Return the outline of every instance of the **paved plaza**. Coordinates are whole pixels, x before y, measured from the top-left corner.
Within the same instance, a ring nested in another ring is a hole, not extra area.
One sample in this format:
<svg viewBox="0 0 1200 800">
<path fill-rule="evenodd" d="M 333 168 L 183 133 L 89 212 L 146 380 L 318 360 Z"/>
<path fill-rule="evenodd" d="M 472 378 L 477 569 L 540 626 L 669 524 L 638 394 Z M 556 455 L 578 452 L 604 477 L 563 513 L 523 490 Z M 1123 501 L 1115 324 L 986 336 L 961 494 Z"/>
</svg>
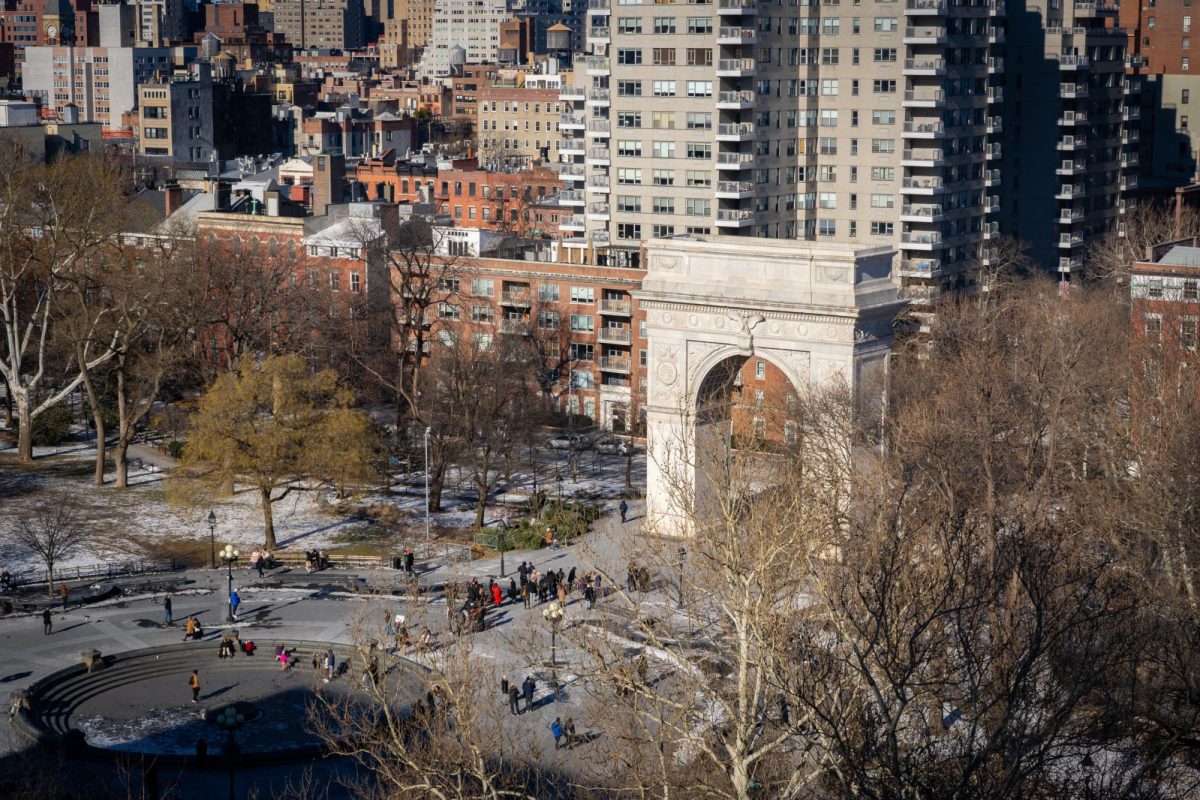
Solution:
<svg viewBox="0 0 1200 800">
<path fill-rule="evenodd" d="M 118 580 L 121 594 L 101 602 L 53 610 L 53 633 L 44 635 L 41 613 L 9 615 L 0 619 L 0 693 L 21 690 L 54 672 L 80 663 L 80 653 L 95 649 L 104 655 L 173 645 L 172 667 L 138 683 L 136 690 L 99 693 L 71 709 L 69 726 L 82 730 L 90 744 L 118 748 L 121 738 L 151 740 L 165 751 L 186 750 L 205 731 L 187 685 L 191 669 L 202 671 L 201 707 L 270 696 L 275 704 L 261 735 L 302 726 L 303 706 L 299 689 L 314 679 L 306 651 L 294 671 L 283 673 L 273 668 L 237 673 L 240 655 L 227 664 L 218 658 L 218 643 L 234 627 L 242 641 L 255 641 L 262 661 L 269 664 L 277 643 L 326 642 L 349 646 L 373 640 L 388 648 L 387 622 L 402 613 L 413 629 L 425 624 L 442 645 L 452 641 L 443 584 L 494 578 L 501 583 L 499 557 L 470 562 L 417 564 L 421 592 L 414 596 L 401 571 L 328 569 L 308 576 L 299 568 L 271 570 L 262 578 L 247 569 L 235 569 L 234 583 L 242 600 L 236 625 L 226 624 L 226 571 L 207 569 Z M 544 666 L 550 651 L 549 632 L 536 602 L 530 610 L 506 600 L 484 632 L 466 634 L 474 652 L 484 654 L 498 669 L 520 681 L 526 673 L 541 676 L 534 712 L 512 717 L 510 723 L 543 732 L 555 716 L 572 712 L 550 702 Z M 614 514 L 601 518 L 582 541 L 555 550 L 515 551 L 505 554 L 506 573 L 514 578 L 522 560 L 542 570 L 600 569 L 622 577 L 641 520 L 642 504 L 632 502 L 630 520 L 624 526 Z M 175 786 L 175 798 L 205 797 L 207 784 L 221 776 L 199 775 Z M 247 770 L 245 780 L 276 786 L 288 769 Z M 182 624 L 191 615 L 204 626 L 203 640 L 184 644 Z M 568 602 L 568 624 L 574 624 L 587 613 L 577 591 Z M 548 735 L 533 737 L 548 759 L 563 759 Z M 165 625 L 162 598 L 168 587 L 172 593 L 174 625 Z M 28 744 L 11 733 L 0 741 L 7 754 Z M 569 669 L 564 669 L 564 703 L 571 703 Z M 560 663 L 570 665 L 571 654 L 560 649 Z"/>
</svg>

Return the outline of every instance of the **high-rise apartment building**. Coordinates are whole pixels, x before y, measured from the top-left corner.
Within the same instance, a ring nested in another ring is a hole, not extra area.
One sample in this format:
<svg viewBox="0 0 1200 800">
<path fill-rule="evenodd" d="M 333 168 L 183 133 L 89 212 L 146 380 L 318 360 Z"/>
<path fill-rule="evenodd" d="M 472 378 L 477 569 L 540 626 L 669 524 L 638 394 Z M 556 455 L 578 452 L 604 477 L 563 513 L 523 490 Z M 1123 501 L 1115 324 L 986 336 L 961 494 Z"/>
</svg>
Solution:
<svg viewBox="0 0 1200 800">
<path fill-rule="evenodd" d="M 1122 38 L 1106 26 L 1107 9 L 1088 2 L 1030 3 L 1016 21 L 1007 17 L 1004 0 L 815 1 L 725 0 L 610 5 L 609 0 L 590 0 L 587 32 L 589 54 L 575 62 L 574 85 L 563 89 L 562 170 L 568 190 L 585 189 L 585 203 L 564 228 L 579 234 L 569 246 L 595 249 L 598 262 L 635 265 L 641 240 L 690 233 L 834 241 L 898 247 L 897 272 L 918 304 L 968 280 L 990 240 L 1004 233 L 1026 237 L 1045 266 L 1068 273 L 1077 269 L 1075 242 L 1114 224 L 1120 183 Z"/>
<path fill-rule="evenodd" d="M 360 48 L 366 44 L 366 21 L 363 0 L 280 0 L 275 4 L 274 17 L 275 31 L 284 35 L 288 42 L 298 49 L 318 49 L 349 50 Z"/>
<path fill-rule="evenodd" d="M 507 0 L 437 0 L 434 13 L 430 38 L 423 51 L 418 71 L 422 77 L 441 77 L 451 74 L 453 66 L 458 67 L 464 64 L 494 64 L 498 62 L 501 23 L 512 17 Z"/>
<path fill-rule="evenodd" d="M 432 27 L 435 8 L 435 0 L 393 0 L 392 22 L 385 26 L 385 34 L 390 41 L 399 41 L 391 30 L 391 26 L 404 22 L 407 28 L 406 35 L 408 47 L 414 50 L 420 50 L 426 47 L 432 35 Z"/>
<path fill-rule="evenodd" d="M 1162 0 L 1154 3 L 1121 4 L 1119 15 L 1121 26 L 1128 32 L 1127 61 L 1129 87 L 1140 87 L 1140 102 L 1130 104 L 1126 112 L 1130 122 L 1140 124 L 1140 150 L 1129 155 L 1140 160 L 1140 175 L 1149 190 L 1164 189 L 1191 182 L 1197 174 L 1197 154 L 1200 150 L 1200 139 L 1197 135 L 1200 119 L 1200 40 L 1193 63 L 1192 35 L 1200 35 L 1200 12 L 1194 10 L 1191 0 Z"/>
</svg>

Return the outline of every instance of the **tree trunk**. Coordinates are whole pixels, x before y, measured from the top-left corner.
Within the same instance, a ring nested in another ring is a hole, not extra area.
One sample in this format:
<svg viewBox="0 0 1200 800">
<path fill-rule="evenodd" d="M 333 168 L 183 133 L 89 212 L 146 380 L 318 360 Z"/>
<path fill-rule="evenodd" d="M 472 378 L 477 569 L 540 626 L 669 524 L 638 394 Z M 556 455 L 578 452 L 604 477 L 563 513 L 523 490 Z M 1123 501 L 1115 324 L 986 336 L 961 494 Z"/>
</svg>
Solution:
<svg viewBox="0 0 1200 800">
<path fill-rule="evenodd" d="M 104 486 L 104 465 L 106 452 L 105 430 L 102 412 L 100 405 L 90 373 L 86 368 L 81 368 L 81 378 L 92 412 L 93 422 L 96 429 L 96 453 L 94 475 L 94 482 L 96 486 Z M 83 353 L 79 353 L 76 360 L 81 364 L 86 364 L 86 359 Z"/>
<path fill-rule="evenodd" d="M 0 376 L 0 380 L 3 380 L 5 389 L 6 427 L 11 427 L 14 419 L 14 409 L 11 390 L 7 378 Z"/>
<path fill-rule="evenodd" d="M 625 488 L 628 490 L 632 489 L 633 456 L 634 448 L 633 436 L 631 431 L 629 446 L 627 454 L 625 476 Z"/>
<path fill-rule="evenodd" d="M 260 488 L 260 494 L 262 505 L 264 520 L 264 538 L 265 546 L 268 550 L 272 550 L 276 549 L 277 545 L 273 523 L 273 514 L 271 494 L 270 489 L 266 489 Z"/>
<path fill-rule="evenodd" d="M 127 437 L 120 434 L 114 448 L 115 487 L 119 489 L 124 489 L 128 488 L 128 469 L 127 452 L 129 444 Z"/>
<path fill-rule="evenodd" d="M 16 399 L 16 407 L 19 428 L 18 439 L 18 462 L 25 465 L 33 465 L 32 438 L 32 409 L 28 395 L 19 395 Z"/>
<path fill-rule="evenodd" d="M 477 529 L 482 529 L 484 525 L 487 496 L 486 487 L 479 486 L 479 495 L 477 503 L 475 524 Z"/>
<path fill-rule="evenodd" d="M 53 598 L 54 590 L 54 583 L 53 562 L 47 562 L 48 595 Z"/>
<path fill-rule="evenodd" d="M 443 492 L 444 484 L 443 477 L 440 469 L 437 474 L 430 474 L 429 493 L 429 511 L 432 513 L 441 511 L 441 497 Z"/>
</svg>

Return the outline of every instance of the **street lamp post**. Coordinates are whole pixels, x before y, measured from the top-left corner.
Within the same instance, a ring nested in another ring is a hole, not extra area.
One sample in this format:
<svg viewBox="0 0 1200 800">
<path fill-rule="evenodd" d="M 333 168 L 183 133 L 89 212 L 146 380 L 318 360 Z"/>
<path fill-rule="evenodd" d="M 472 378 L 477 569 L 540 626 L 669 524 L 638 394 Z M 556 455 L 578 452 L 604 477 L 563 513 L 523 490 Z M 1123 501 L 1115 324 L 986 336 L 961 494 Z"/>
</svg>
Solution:
<svg viewBox="0 0 1200 800">
<path fill-rule="evenodd" d="M 557 674 L 556 638 L 558 629 L 565 615 L 565 609 L 559 601 L 555 600 L 542 610 L 544 618 L 551 624 L 552 644 L 551 664 L 552 674 L 552 683 L 555 702 L 559 702 L 559 685 Z"/>
<path fill-rule="evenodd" d="M 678 551 L 678 604 L 681 609 L 684 607 L 684 571 L 686 555 L 686 548 L 680 547 Z"/>
<path fill-rule="evenodd" d="M 232 599 L 232 564 L 237 561 L 240 555 L 239 551 L 231 545 L 226 545 L 221 552 L 222 561 L 226 564 L 228 571 L 228 581 L 227 594 L 228 604 L 227 623 L 235 623 Z"/>
<path fill-rule="evenodd" d="M 506 577 L 505 558 L 506 544 L 508 529 L 508 519 L 503 519 L 499 528 L 498 547 L 500 554 L 500 578 Z"/>
<path fill-rule="evenodd" d="M 430 481 L 429 458 L 429 445 L 430 441 L 431 427 L 427 426 L 424 433 L 425 489 L 425 530 L 427 543 L 431 540 L 430 505 Z"/>
<path fill-rule="evenodd" d="M 214 511 L 210 510 L 207 520 L 210 530 L 210 566 L 215 569 L 216 563 L 215 536 L 216 517 Z"/>
<path fill-rule="evenodd" d="M 228 706 L 216 716 L 215 722 L 218 726 L 226 731 L 228 735 L 226 747 L 226 755 L 228 764 L 229 794 L 230 800 L 235 800 L 235 767 L 237 751 L 235 732 L 245 721 L 244 715 L 238 712 L 234 706 Z"/>
</svg>

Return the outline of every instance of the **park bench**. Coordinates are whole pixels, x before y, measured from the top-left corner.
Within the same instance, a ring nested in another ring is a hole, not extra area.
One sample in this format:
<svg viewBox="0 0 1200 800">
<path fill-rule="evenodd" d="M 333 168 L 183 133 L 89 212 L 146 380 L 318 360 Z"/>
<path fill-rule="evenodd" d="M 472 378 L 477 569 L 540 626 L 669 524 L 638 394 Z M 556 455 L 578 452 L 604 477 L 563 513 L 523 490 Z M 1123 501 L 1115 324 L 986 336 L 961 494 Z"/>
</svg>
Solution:
<svg viewBox="0 0 1200 800">
<path fill-rule="evenodd" d="M 377 568 L 390 566 L 390 560 L 384 556 L 374 555 L 356 555 L 333 553 L 327 553 L 327 559 L 330 567 L 360 567 Z M 283 551 L 271 553 L 273 562 L 279 565 L 289 567 L 304 567 L 307 561 L 306 554 L 302 551 Z"/>
</svg>

